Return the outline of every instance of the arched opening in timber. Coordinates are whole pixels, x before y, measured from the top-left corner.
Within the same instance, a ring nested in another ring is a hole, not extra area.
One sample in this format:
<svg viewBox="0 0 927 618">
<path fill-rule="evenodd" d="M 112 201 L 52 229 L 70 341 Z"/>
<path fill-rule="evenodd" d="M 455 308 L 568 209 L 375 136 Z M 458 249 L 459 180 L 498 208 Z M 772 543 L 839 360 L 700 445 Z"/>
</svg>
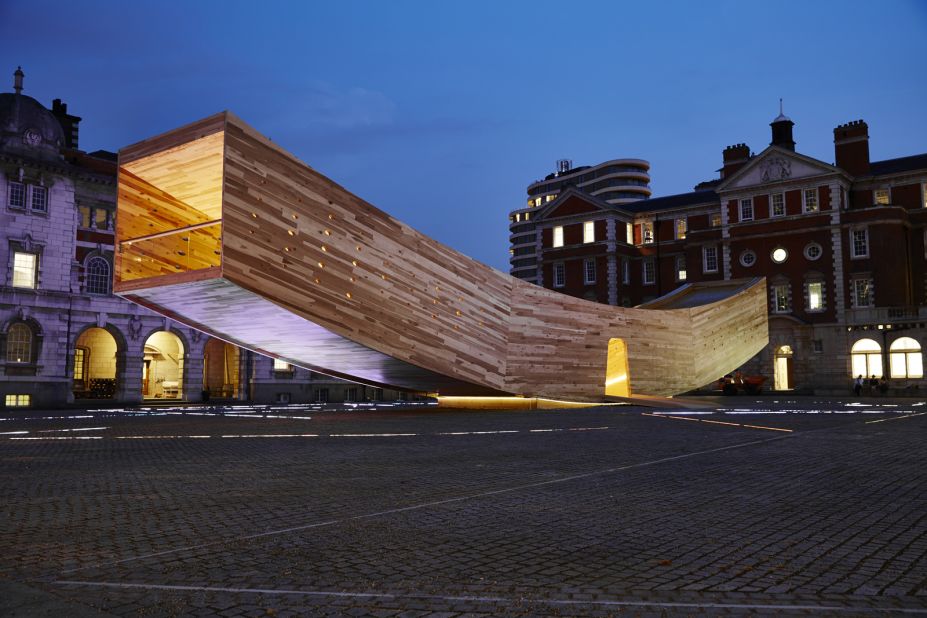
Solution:
<svg viewBox="0 0 927 618">
<path fill-rule="evenodd" d="M 239 348 L 222 340 L 211 338 L 207 343 L 204 350 L 203 377 L 204 389 L 210 398 L 238 398 L 240 378 L 239 359 Z"/>
<path fill-rule="evenodd" d="M 629 372 L 628 368 L 627 347 L 623 339 L 612 337 L 609 341 L 605 382 L 605 392 L 606 396 L 630 397 L 631 393 Z"/>
<path fill-rule="evenodd" d="M 119 346 L 114 336 L 106 328 L 92 327 L 79 334 L 73 352 L 73 390 L 75 399 L 110 399 L 115 397 L 117 385 Z"/>
<path fill-rule="evenodd" d="M 774 390 L 788 390 L 793 388 L 792 365 L 792 359 L 793 353 L 792 348 L 788 345 L 784 345 L 776 348 L 774 356 Z"/>
<path fill-rule="evenodd" d="M 152 334 L 146 341 L 144 347 L 142 386 L 142 393 L 144 398 L 153 399 L 177 399 L 182 396 L 183 386 L 184 345 L 178 336 L 168 331 L 159 331 Z"/>
</svg>

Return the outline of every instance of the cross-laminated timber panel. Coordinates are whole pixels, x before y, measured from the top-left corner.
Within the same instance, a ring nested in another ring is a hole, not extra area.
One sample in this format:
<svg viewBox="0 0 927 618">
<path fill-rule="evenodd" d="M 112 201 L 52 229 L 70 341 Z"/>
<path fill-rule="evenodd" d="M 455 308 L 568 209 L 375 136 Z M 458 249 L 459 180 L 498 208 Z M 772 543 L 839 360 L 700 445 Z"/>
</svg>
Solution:
<svg viewBox="0 0 927 618">
<path fill-rule="evenodd" d="M 505 275 L 431 239 L 376 208 L 296 159 L 230 113 L 223 113 L 120 150 L 120 184 L 117 225 L 118 262 L 115 289 L 120 295 L 227 340 L 317 371 L 366 383 L 443 394 L 511 394 L 603 401 L 610 339 L 622 338 L 626 346 L 631 388 L 636 393 L 670 395 L 696 388 L 741 365 L 767 343 L 765 285 L 763 280 L 721 283 L 713 303 L 690 307 L 653 309 L 611 307 L 566 296 Z M 151 208 L 153 225 L 145 227 Z"/>
</svg>

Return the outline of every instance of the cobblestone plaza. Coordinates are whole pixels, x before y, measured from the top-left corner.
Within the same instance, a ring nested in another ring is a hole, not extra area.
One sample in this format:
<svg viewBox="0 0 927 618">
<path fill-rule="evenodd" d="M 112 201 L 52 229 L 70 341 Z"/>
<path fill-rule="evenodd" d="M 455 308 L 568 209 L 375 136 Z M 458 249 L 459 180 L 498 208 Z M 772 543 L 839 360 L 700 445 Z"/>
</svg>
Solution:
<svg viewBox="0 0 927 618">
<path fill-rule="evenodd" d="M 712 409 L 659 411 L 626 407 L 563 411 L 473 412 L 367 406 L 339 409 L 311 406 L 6 412 L 0 419 L 0 616 L 137 616 L 284 616 L 293 615 L 450 616 L 927 615 L 927 405 L 918 399 L 843 401 L 763 397 L 755 399 L 705 400 Z"/>
</svg>

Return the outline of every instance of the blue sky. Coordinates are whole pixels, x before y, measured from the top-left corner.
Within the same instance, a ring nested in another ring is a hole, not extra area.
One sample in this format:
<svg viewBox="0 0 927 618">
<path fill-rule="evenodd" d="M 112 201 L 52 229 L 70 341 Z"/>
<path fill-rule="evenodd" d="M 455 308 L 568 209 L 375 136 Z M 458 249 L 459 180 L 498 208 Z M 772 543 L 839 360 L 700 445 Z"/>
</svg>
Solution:
<svg viewBox="0 0 927 618">
<path fill-rule="evenodd" d="M 17 64 L 26 72 L 25 92 L 50 106 L 52 98 L 62 98 L 81 117 L 81 148 L 112 150 L 227 108 L 309 164 L 382 209 L 443 242 L 497 268 L 508 271 L 507 212 L 524 204 L 526 185 L 554 170 L 555 160 L 568 157 L 581 166 L 621 156 L 650 160 L 654 196 L 685 192 L 698 182 L 715 176 L 724 146 L 744 141 L 757 153 L 769 144 L 769 122 L 777 115 L 779 96 L 795 125 L 796 150 L 831 163 L 833 159 L 832 128 L 859 117 L 869 122 L 873 160 L 927 153 L 927 0 L 737 2 L 356 1 L 324 2 L 133 2 L 2 0 L 0 4 L 0 54 L 9 92 Z"/>
</svg>

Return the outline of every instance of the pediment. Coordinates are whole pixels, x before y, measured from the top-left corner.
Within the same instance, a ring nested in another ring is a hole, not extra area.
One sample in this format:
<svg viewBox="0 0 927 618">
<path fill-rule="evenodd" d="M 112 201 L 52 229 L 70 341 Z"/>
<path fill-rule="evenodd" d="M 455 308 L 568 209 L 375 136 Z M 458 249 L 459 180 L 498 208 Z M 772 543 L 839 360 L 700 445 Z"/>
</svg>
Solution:
<svg viewBox="0 0 927 618">
<path fill-rule="evenodd" d="M 558 218 L 613 210 L 609 205 L 587 194 L 572 188 L 568 188 L 558 196 L 555 200 L 544 206 L 538 214 L 539 219 Z"/>
<path fill-rule="evenodd" d="M 842 172 L 838 168 L 815 159 L 784 149 L 776 147 L 769 147 L 759 155 L 755 157 L 734 174 L 719 185 L 718 191 L 727 191 L 779 182 L 791 181 L 803 178 L 838 173 Z"/>
</svg>

